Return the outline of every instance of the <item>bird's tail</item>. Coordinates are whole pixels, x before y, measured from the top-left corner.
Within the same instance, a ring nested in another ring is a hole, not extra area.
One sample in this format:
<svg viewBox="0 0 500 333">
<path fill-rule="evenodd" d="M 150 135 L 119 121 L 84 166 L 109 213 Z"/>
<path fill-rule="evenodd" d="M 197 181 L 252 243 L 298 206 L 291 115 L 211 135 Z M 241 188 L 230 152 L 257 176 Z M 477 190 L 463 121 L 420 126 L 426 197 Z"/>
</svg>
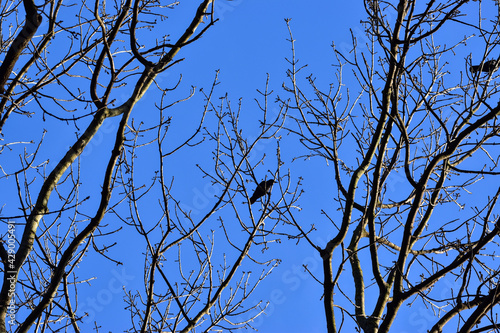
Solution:
<svg viewBox="0 0 500 333">
<path fill-rule="evenodd" d="M 477 73 L 475 72 L 479 71 L 480 66 L 478 65 L 476 66 L 471 66 L 470 68 L 470 72 L 473 73 Z"/>
<path fill-rule="evenodd" d="M 257 198 L 254 196 L 253 195 L 250 199 L 250 204 L 252 204 L 256 202 Z"/>
</svg>

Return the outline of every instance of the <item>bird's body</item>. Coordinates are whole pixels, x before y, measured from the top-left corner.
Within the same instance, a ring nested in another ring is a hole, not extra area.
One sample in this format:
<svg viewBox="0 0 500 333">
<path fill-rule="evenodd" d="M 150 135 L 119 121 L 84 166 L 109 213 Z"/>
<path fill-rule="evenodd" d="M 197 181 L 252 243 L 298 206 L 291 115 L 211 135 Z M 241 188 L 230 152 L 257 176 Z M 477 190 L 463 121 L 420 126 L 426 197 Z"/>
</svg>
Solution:
<svg viewBox="0 0 500 333">
<path fill-rule="evenodd" d="M 474 73 L 480 71 L 485 72 L 492 73 L 498 69 L 500 64 L 500 62 L 497 60 L 490 60 L 483 63 L 481 69 L 481 65 L 471 66 L 470 69 L 471 73 Z"/>
<path fill-rule="evenodd" d="M 274 182 L 274 180 L 272 179 L 267 181 L 266 180 L 262 181 L 257 187 L 250 199 L 251 204 L 255 203 L 258 199 L 266 194 L 270 194 L 271 188 Z"/>
</svg>

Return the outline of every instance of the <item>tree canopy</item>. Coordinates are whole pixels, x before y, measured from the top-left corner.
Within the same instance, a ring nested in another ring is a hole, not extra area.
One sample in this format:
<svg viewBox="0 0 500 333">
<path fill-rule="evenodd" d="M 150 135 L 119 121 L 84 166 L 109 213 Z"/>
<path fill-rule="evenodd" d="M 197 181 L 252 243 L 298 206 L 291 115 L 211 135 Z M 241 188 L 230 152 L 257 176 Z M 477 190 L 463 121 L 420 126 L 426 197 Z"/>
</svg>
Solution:
<svg viewBox="0 0 500 333">
<path fill-rule="evenodd" d="M 199 1 L 195 3 L 128 0 L 84 2 L 22 0 L 1 4 L 0 85 L 0 215 L 2 288 L 0 292 L 0 332 L 113 330 L 102 315 L 113 298 L 120 298 L 120 329 L 144 332 L 174 332 L 267 330 L 262 321 L 285 296 L 271 281 L 304 289 L 297 276 L 316 285 L 308 291 L 314 300 L 298 299 L 293 305 L 309 315 L 287 321 L 310 321 L 309 328 L 332 332 L 446 331 L 497 332 L 499 274 L 497 252 L 500 224 L 498 212 L 499 100 L 499 9 L 497 1 L 366 1 L 341 6 L 365 6 L 358 26 L 346 26 L 334 20 L 330 21 L 332 44 L 318 55 L 315 37 L 324 32 L 317 18 L 306 20 L 317 33 L 304 34 L 294 17 L 280 20 L 281 32 L 259 27 L 255 17 L 245 13 L 252 27 L 229 17 L 244 1 Z M 256 52 L 245 58 L 228 55 L 218 64 L 218 55 L 231 49 L 236 27 L 249 30 L 253 38 L 239 38 Z M 240 85 L 224 83 L 230 57 L 242 73 L 261 71 L 262 83 L 256 87 L 247 77 L 239 77 Z M 280 263 L 307 251 L 312 254 L 292 276 L 280 270 Z M 278 58 L 285 64 L 281 77 L 266 67 Z M 211 79 L 202 86 L 194 87 L 197 76 Z M 320 3 L 308 9 L 320 17 Z M 338 41 L 348 30 L 351 39 Z M 273 271 L 283 272 L 273 281 Z"/>
</svg>

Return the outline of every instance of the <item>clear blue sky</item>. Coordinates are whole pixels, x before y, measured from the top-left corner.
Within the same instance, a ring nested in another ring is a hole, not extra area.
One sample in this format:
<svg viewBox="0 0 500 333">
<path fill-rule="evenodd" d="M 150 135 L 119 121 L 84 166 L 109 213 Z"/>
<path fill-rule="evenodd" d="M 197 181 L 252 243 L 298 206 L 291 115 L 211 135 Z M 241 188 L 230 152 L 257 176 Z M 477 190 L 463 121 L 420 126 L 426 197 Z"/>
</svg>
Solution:
<svg viewBox="0 0 500 333">
<path fill-rule="evenodd" d="M 331 46 L 332 42 L 342 51 L 348 51 L 351 44 L 351 29 L 358 38 L 363 38 L 363 28 L 359 22 L 365 16 L 362 1 L 316 1 L 312 4 L 302 1 L 255 1 L 245 0 L 217 2 L 219 22 L 207 32 L 203 38 L 181 51 L 178 56 L 187 60 L 161 76 L 159 81 L 175 83 L 180 72 L 184 77 L 174 96 L 186 96 L 191 86 L 209 89 L 216 70 L 220 69 L 220 84 L 215 95 L 222 96 L 227 92 L 234 105 L 242 97 L 244 108 L 243 119 L 249 122 L 247 135 L 251 136 L 258 121 L 251 116 L 257 109 L 254 99 L 258 97 L 256 89 L 263 90 L 268 73 L 271 88 L 280 94 L 281 85 L 286 79 L 287 64 L 284 57 L 290 57 L 289 37 L 284 18 L 291 18 L 291 25 L 296 43 L 297 55 L 303 64 L 309 64 L 306 73 L 313 73 L 324 87 L 335 81 L 333 64 L 335 59 Z M 262 283 L 250 302 L 270 301 L 268 314 L 260 317 L 253 325 L 261 332 L 325 332 L 325 324 L 321 286 L 301 268 L 305 264 L 321 279 L 322 270 L 320 257 L 317 252 L 304 242 L 297 244 L 284 238 L 282 244 L 276 244 L 266 253 L 271 257 L 277 257 L 283 260 L 279 267 Z M 122 284 L 132 290 L 143 289 L 143 248 L 134 246 L 134 238 L 124 231 L 120 235 L 117 246 L 107 254 L 128 264 L 119 267 L 97 256 L 84 258 L 77 271 L 78 276 L 92 277 L 94 271 L 99 270 L 98 279 L 91 281 L 91 287 L 83 286 L 79 292 L 80 304 L 85 310 L 94 309 L 95 320 L 101 324 L 101 332 L 119 332 L 130 327 L 129 317 L 124 309 Z M 317 198 L 332 198 L 336 193 L 331 169 L 323 161 L 315 160 L 306 165 L 300 162 L 292 165 L 290 158 L 285 155 L 285 169 L 291 169 L 293 180 L 303 175 L 305 193 L 300 204 L 303 209 L 299 215 L 306 225 L 328 223 L 320 213 L 320 209 L 326 209 L 334 214 L 339 214 L 333 200 L 321 201 Z M 186 152 L 179 163 L 173 161 L 169 170 L 185 183 L 184 192 L 178 194 L 187 202 L 194 206 L 198 203 L 202 212 L 205 205 L 200 195 L 206 191 L 209 183 L 195 167 L 196 162 L 209 167 L 210 155 Z M 82 178 L 97 172 L 101 175 L 107 159 L 100 159 L 109 153 L 117 120 L 113 120 L 102 128 L 95 143 L 91 144 L 82 158 Z M 189 129 L 202 106 L 203 99 L 198 92 L 195 98 L 172 109 L 174 141 Z M 74 139 L 74 127 L 59 125 L 57 132 L 48 132 L 46 139 L 51 144 L 41 151 L 56 162 Z M 412 314 L 399 319 L 394 331 L 424 332 L 433 320 L 431 311 L 417 304 Z M 133 114 L 152 122 L 158 120 L 152 103 L 159 101 L 159 95 L 152 90 L 144 100 L 137 104 Z M 174 27 L 190 19 L 194 6 L 181 2 L 180 6 L 172 12 L 170 24 Z M 323 244 L 334 235 L 327 232 L 316 233 L 312 238 L 319 244 Z M 259 172 L 264 178 L 268 168 L 274 170 L 275 160 L 271 158 Z M 293 141 L 283 139 L 283 151 L 298 149 Z M 100 193 L 98 178 L 95 184 L 86 185 L 85 191 Z M 117 225 L 120 221 L 108 214 L 102 224 Z M 6 135 L 15 135 L 15 131 L 16 125 L 7 128 Z M 265 148 L 266 153 L 273 154 L 276 146 Z M 82 326 L 82 331 L 89 333 L 91 326 Z M 46 125 L 50 127 L 57 123 L 48 119 Z M 6 201 L 6 191 L 2 191 L 0 199 Z M 36 127 L 36 135 L 41 135 L 41 129 Z M 348 271 L 342 279 L 350 279 Z M 178 31 L 172 27 L 173 36 Z M 313 164 L 315 172 L 309 173 Z M 89 207 L 87 213 L 91 213 L 93 208 Z"/>
<path fill-rule="evenodd" d="M 308 64 L 307 73 L 316 73 L 325 85 L 331 81 L 335 70 L 331 65 L 335 61 L 331 45 L 334 40 L 337 46 L 348 48 L 351 42 L 350 27 L 358 35 L 362 30 L 360 20 L 364 12 L 361 2 L 357 3 L 318 1 L 313 5 L 298 1 L 241 1 L 218 1 L 216 7 L 219 11 L 220 20 L 203 38 L 180 52 L 178 57 L 187 58 L 182 64 L 160 78 L 165 81 L 177 79 L 176 73 L 183 73 L 183 82 L 176 92 L 178 96 L 187 92 L 191 86 L 208 89 L 212 83 L 216 69 L 220 69 L 218 93 L 221 97 L 227 90 L 232 103 L 236 104 L 239 98 L 243 98 L 243 115 L 254 129 L 258 115 L 254 98 L 258 97 L 256 89 L 263 90 L 268 72 L 272 89 L 280 93 L 281 85 L 286 79 L 287 62 L 284 57 L 290 57 L 290 48 L 288 32 L 284 18 L 292 18 L 291 25 L 296 41 L 297 53 L 303 64 Z M 325 332 L 325 321 L 321 298 L 322 290 L 318 283 L 303 271 L 302 264 L 307 264 L 311 271 L 321 276 L 322 272 L 320 257 L 308 244 L 302 242 L 298 245 L 284 239 L 283 243 L 274 245 L 266 254 L 284 260 L 263 283 L 251 299 L 252 304 L 261 300 L 270 302 L 268 314 L 260 317 L 253 325 L 261 332 Z M 334 194 L 333 182 L 317 172 L 306 179 L 305 209 L 301 214 L 306 220 L 305 225 L 312 223 L 311 218 L 321 219 L 319 212 L 321 208 L 313 198 L 324 193 Z M 110 319 L 108 310 L 118 314 L 118 309 L 124 308 L 120 293 L 115 293 L 111 304 L 96 315 L 96 319 L 103 324 L 103 329 L 107 329 L 102 320 L 111 320 L 110 331 L 117 332 L 118 326 L 124 329 L 129 327 L 127 314 L 122 320 Z M 196 203 L 198 193 L 203 192 L 208 182 L 201 178 L 201 174 L 193 167 L 183 180 L 187 182 L 186 188 L 193 188 L 184 193 L 187 202 Z M 202 99 L 189 103 L 190 110 L 182 103 L 175 111 L 173 121 L 181 126 L 172 130 L 181 134 L 197 112 L 194 107 L 201 107 Z M 134 255 L 129 244 L 123 247 L 137 259 L 137 268 L 124 267 L 127 274 L 134 275 L 127 287 L 142 283 L 142 258 L 139 252 Z M 110 269 L 109 280 L 105 277 L 93 282 L 93 288 L 88 291 L 90 297 L 102 288 L 109 289 L 108 284 L 114 277 L 112 270 L 121 271 L 121 267 L 114 267 L 107 264 L 105 269 Z M 172 25 L 177 24 L 176 12 L 186 8 L 186 12 L 193 7 L 181 2 L 180 7 L 171 13 Z M 186 159 L 192 159 L 192 163 L 204 163 L 208 166 L 211 160 L 199 161 L 200 156 L 187 154 Z M 275 167 L 275 160 L 271 156 L 260 174 Z M 135 112 L 147 112 L 141 107 L 149 102 L 145 100 L 137 105 Z M 318 242 L 325 243 L 328 235 L 323 234 L 314 237 Z M 323 162 L 315 161 L 319 169 L 329 173 Z M 95 268 L 95 262 L 84 262 L 81 267 Z M 283 150 L 299 148 L 289 147 L 290 143 L 284 142 Z M 294 180 L 298 178 L 300 171 L 294 171 Z M 273 154 L 274 146 L 269 148 L 268 153 Z M 248 135 L 253 135 L 250 129 Z"/>
</svg>

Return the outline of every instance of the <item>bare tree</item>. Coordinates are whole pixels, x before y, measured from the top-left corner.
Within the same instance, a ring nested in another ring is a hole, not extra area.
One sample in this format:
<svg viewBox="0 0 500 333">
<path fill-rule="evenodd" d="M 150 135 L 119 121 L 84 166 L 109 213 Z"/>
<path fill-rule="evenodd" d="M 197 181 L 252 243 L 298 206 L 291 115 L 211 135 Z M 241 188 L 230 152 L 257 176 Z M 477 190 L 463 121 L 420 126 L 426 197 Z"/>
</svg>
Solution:
<svg viewBox="0 0 500 333">
<path fill-rule="evenodd" d="M 181 98 L 174 92 L 182 81 L 161 75 L 178 68 L 180 49 L 191 47 L 218 21 L 212 1 L 201 1 L 186 26 L 164 28 L 178 3 L 130 0 L 64 6 L 62 1 L 46 1 L 42 6 L 27 0 L 3 4 L 0 78 L 1 192 L 9 196 L 0 209 L 3 230 L 0 246 L 3 280 L 0 296 L 0 332 L 71 330 L 81 332 L 82 322 L 92 317 L 79 301 L 79 290 L 92 279 L 78 268 L 83 262 L 104 258 L 111 264 L 131 265 L 111 250 L 125 244 L 141 255 L 142 288 L 124 288 L 124 297 L 131 320 L 129 331 L 150 332 L 227 331 L 252 327 L 252 319 L 265 311 L 265 303 L 249 306 L 247 300 L 280 260 L 267 250 L 284 235 L 308 242 L 322 256 L 323 276 L 315 277 L 322 285 L 327 332 L 347 331 L 386 332 L 400 324 L 416 306 L 431 309 L 436 316 L 424 330 L 470 332 L 498 331 L 499 274 L 497 254 L 498 218 L 498 145 L 499 31 L 496 1 L 454 0 L 422 3 L 414 1 L 366 1 L 365 35 L 352 35 L 352 50 L 344 53 L 336 49 L 336 80 L 325 88 L 313 75 L 303 77 L 306 68 L 296 59 L 295 42 L 290 28 L 291 57 L 288 78 L 276 109 L 267 107 L 272 91 L 267 84 L 258 99 L 259 123 L 242 129 L 243 104 L 233 104 L 227 95 L 217 98 L 217 73 L 210 89 L 192 91 Z M 305 160 L 318 157 L 330 163 L 337 196 L 321 210 L 325 218 L 309 228 L 295 209 L 301 195 L 288 172 L 283 170 L 279 135 L 283 129 L 301 140 Z M 207 191 L 202 204 L 193 207 L 185 195 L 194 177 Z M 183 163 L 191 154 L 199 155 L 195 172 L 176 173 L 170 165 Z M 191 109 L 189 126 L 178 126 L 176 114 L 182 104 Z M 270 184 L 275 181 L 270 195 L 251 197 L 258 184 Z M 314 242 L 314 232 L 335 234 L 324 247 Z M 60 154 L 53 150 L 53 133 L 69 147 Z M 107 125 L 111 130 L 90 159 L 84 153 L 97 146 Z M 293 226 L 293 234 L 279 229 L 284 223 Z M 173 36 L 164 36 L 161 31 L 171 31 Z"/>
<path fill-rule="evenodd" d="M 184 98 L 171 97 L 180 80 L 163 81 L 160 76 L 184 59 L 176 57 L 181 49 L 193 46 L 217 22 L 212 1 L 202 1 L 185 27 L 170 27 L 173 36 L 162 36 L 168 21 L 166 13 L 178 5 L 154 1 L 125 0 L 112 3 L 95 1 L 90 8 L 85 0 L 77 6 L 65 6 L 62 1 L 48 1 L 38 6 L 31 0 L 3 3 L 1 10 L 2 24 L 12 23 L 14 29 L 2 34 L 1 50 L 5 57 L 0 70 L 0 130 L 3 134 L 0 150 L 3 160 L 0 177 L 2 192 L 11 195 L 1 208 L 2 238 L 0 245 L 3 279 L 0 301 L 0 331 L 26 332 L 34 326 L 40 332 L 69 329 L 77 332 L 88 314 L 79 304 L 79 288 L 94 276 L 83 276 L 78 267 L 83 262 L 101 256 L 119 265 L 124 264 L 109 251 L 126 231 L 135 233 L 134 243 L 128 245 L 144 256 L 144 290 L 126 290 L 125 297 L 131 320 L 130 330 L 143 332 L 231 330 L 251 325 L 251 319 L 237 322 L 240 314 L 255 309 L 258 316 L 266 305 L 249 306 L 244 302 L 278 262 L 264 252 L 275 239 L 273 230 L 282 218 L 285 196 L 290 204 L 297 200 L 288 173 L 282 173 L 277 133 L 283 125 L 286 106 L 274 113 L 267 110 L 267 88 L 260 103 L 260 125 L 255 127 L 253 140 L 244 135 L 239 125 L 241 105 L 232 106 L 227 95 L 214 103 L 217 78 L 196 109 L 197 125 L 180 129 L 172 125 L 172 110 L 191 99 L 195 91 Z M 199 145 L 212 153 L 211 164 L 199 163 L 199 177 L 216 190 L 196 215 L 181 197 L 185 188 L 168 167 L 175 157 L 177 162 Z M 249 198 L 257 185 L 264 178 L 276 180 L 272 198 L 265 196 L 252 207 Z M 111 124 L 102 146 L 110 147 L 102 155 L 82 158 L 102 132 L 106 124 Z M 42 127 L 70 146 L 61 156 L 47 145 Z M 265 151 L 258 147 L 259 143 L 275 152 L 274 167 L 264 169 Z M 136 107 L 150 89 L 157 91 L 160 97 L 145 107 Z M 66 135 L 66 126 L 76 131 L 76 139 Z M 18 132 L 7 129 L 25 124 Z M 255 277 L 251 272 L 252 268 L 261 271 Z"/>
<path fill-rule="evenodd" d="M 387 332 L 397 323 L 405 323 L 413 308 L 423 306 L 435 312 L 434 322 L 418 329 L 430 332 L 500 332 L 498 317 L 499 292 L 498 239 L 500 228 L 498 213 L 499 112 L 498 95 L 500 78 L 495 66 L 489 66 L 499 59 L 499 23 L 494 1 L 433 1 L 423 2 L 402 0 L 397 2 L 381 1 L 364 1 L 367 18 L 364 22 L 366 35 L 353 35 L 351 52 L 336 51 L 338 63 L 335 81 L 325 90 L 313 75 L 303 76 L 306 67 L 296 60 L 294 40 L 290 29 L 292 52 L 285 95 L 280 97 L 280 104 L 289 108 L 287 129 L 299 137 L 304 146 L 306 157 L 319 157 L 331 163 L 338 195 L 333 203 L 325 203 L 325 221 L 314 223 L 321 233 L 335 232 L 325 247 L 314 243 L 312 234 L 303 230 L 304 220 L 293 211 L 287 217 L 299 230 L 298 237 L 305 239 L 320 253 L 323 263 L 323 276 L 315 278 L 322 282 L 324 306 L 328 332 L 361 330 L 365 332 Z M 471 65 L 479 67 L 471 72 Z"/>
</svg>

